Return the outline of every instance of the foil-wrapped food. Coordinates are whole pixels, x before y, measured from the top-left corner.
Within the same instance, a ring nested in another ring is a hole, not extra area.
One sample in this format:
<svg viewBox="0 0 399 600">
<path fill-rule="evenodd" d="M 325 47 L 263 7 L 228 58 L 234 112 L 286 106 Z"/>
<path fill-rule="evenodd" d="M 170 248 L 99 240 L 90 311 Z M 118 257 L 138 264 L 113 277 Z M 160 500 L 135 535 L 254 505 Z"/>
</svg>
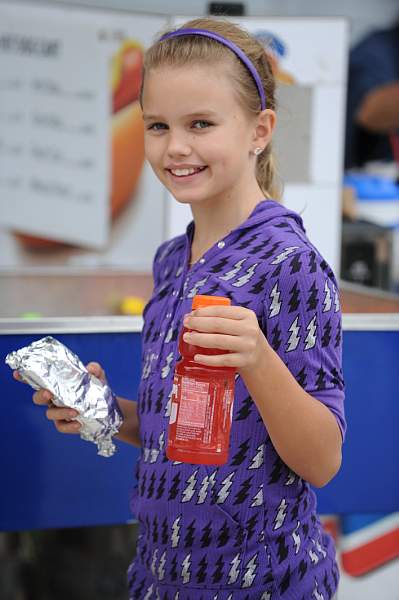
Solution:
<svg viewBox="0 0 399 600">
<path fill-rule="evenodd" d="M 53 404 L 59 407 L 67 407 L 75 410 L 80 414 L 75 418 L 81 424 L 80 435 L 83 440 L 94 442 L 97 446 L 99 455 L 107 457 L 112 456 L 116 449 L 115 445 L 112 441 L 112 437 L 119 431 L 123 421 L 123 417 L 115 396 L 108 385 L 89 373 L 76 354 L 55 338 L 47 336 L 7 355 L 5 361 L 13 370 L 17 370 L 23 380 L 37 390 L 41 388 L 49 390 L 53 395 Z"/>
</svg>

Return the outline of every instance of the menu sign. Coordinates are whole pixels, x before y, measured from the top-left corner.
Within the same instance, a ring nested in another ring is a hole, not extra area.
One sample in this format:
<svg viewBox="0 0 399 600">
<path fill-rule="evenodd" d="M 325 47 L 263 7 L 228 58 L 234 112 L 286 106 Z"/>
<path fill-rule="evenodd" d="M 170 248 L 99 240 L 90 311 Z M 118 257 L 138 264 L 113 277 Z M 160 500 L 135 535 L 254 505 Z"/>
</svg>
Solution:
<svg viewBox="0 0 399 600">
<path fill-rule="evenodd" d="M 109 62 L 101 44 L 95 24 L 79 23 L 74 20 L 52 18 L 51 13 L 44 19 L 38 17 L 26 7 L 20 12 L 9 10 L 3 4 L 0 8 L 0 225 L 23 233 L 93 248 L 101 248 L 107 243 L 109 227 L 109 117 L 110 113 Z"/>
</svg>

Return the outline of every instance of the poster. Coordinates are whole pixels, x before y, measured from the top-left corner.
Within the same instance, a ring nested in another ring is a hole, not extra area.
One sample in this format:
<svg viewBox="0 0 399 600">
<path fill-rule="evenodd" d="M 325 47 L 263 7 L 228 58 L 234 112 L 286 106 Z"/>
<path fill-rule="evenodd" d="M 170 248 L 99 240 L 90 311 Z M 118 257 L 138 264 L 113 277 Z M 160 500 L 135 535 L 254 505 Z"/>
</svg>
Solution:
<svg viewBox="0 0 399 600">
<path fill-rule="evenodd" d="M 6 2 L 0 5 L 0 267 L 86 267 L 107 266 L 149 271 L 155 249 L 163 239 L 163 212 L 164 192 L 144 159 L 143 123 L 138 99 L 144 50 L 165 25 L 164 18 L 104 11 Z"/>
</svg>

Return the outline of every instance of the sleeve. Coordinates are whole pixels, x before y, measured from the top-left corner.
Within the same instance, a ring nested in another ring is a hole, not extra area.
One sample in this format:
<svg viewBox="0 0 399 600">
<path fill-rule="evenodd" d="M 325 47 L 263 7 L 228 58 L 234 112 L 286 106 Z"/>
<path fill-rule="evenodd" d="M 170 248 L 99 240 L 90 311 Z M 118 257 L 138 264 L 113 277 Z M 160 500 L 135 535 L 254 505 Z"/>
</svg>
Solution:
<svg viewBox="0 0 399 600">
<path fill-rule="evenodd" d="M 269 343 L 286 365 L 303 389 L 323 403 L 336 417 L 343 440 L 346 432 L 346 424 L 344 412 L 344 383 L 342 369 L 342 318 L 339 300 L 338 286 L 333 273 L 325 261 L 312 250 L 305 250 L 289 257 L 276 268 L 269 278 L 262 306 L 264 331 Z"/>
<path fill-rule="evenodd" d="M 350 56 L 349 65 L 348 92 L 350 100 L 356 110 L 367 93 L 375 88 L 398 80 L 398 74 L 396 62 L 397 59 L 395 50 L 392 46 L 391 37 L 388 32 L 381 31 L 373 34 L 368 37 L 351 51 Z"/>
</svg>

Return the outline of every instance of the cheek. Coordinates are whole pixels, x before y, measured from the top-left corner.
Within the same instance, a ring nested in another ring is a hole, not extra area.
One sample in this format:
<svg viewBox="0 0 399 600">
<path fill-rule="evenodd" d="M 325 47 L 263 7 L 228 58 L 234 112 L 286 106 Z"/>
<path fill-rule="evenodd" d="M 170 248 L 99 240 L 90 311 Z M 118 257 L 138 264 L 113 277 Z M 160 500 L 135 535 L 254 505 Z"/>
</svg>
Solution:
<svg viewBox="0 0 399 600">
<path fill-rule="evenodd" d="M 144 148 L 145 156 L 151 166 L 156 167 L 161 155 L 160 150 L 160 145 L 156 143 L 156 140 L 145 136 L 144 141 Z"/>
</svg>

